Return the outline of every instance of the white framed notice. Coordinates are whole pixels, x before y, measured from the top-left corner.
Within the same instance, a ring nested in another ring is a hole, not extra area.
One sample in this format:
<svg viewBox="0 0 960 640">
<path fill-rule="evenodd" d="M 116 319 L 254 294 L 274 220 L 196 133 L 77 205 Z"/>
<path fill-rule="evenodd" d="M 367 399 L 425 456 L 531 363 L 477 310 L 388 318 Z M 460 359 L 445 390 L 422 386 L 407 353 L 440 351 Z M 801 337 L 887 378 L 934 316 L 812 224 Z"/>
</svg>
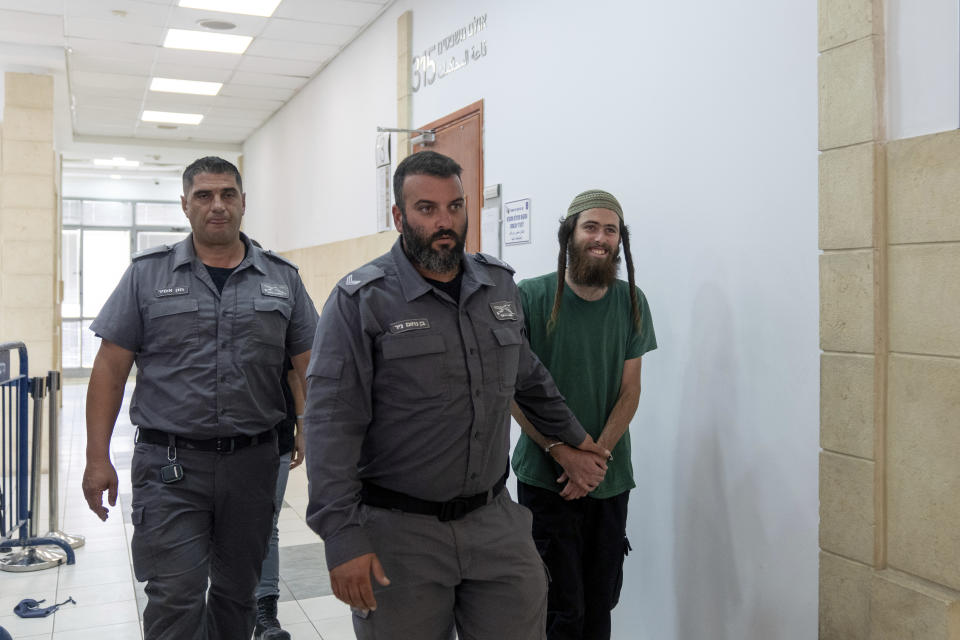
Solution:
<svg viewBox="0 0 960 640">
<path fill-rule="evenodd" d="M 531 242 L 530 228 L 531 220 L 531 200 L 529 198 L 505 203 L 504 207 L 503 228 L 504 245 L 526 244 Z"/>
</svg>

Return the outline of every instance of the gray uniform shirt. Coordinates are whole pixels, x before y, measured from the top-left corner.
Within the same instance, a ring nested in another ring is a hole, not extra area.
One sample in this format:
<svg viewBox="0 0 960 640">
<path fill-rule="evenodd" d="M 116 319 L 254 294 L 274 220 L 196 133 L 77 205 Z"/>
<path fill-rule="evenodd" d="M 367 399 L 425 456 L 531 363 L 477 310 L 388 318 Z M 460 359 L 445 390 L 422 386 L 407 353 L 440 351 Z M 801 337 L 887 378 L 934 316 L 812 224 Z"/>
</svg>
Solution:
<svg viewBox="0 0 960 640">
<path fill-rule="evenodd" d="M 509 401 L 514 398 L 539 431 L 576 445 L 587 435 L 565 404 L 548 372 L 530 350 L 524 334 L 520 298 L 509 267 L 494 258 L 478 254 L 465 256 L 459 304 L 424 280 L 405 256 L 399 238 L 390 252 L 346 276 L 337 284 L 322 312 L 309 365 L 305 431 L 309 485 L 308 524 L 324 538 L 328 567 L 375 550 L 360 525 L 358 508 L 362 480 L 426 500 L 444 501 L 489 490 L 507 470 L 510 426 Z"/>
<path fill-rule="evenodd" d="M 129 413 L 133 424 L 193 438 L 207 438 L 261 433 L 277 424 L 286 414 L 280 383 L 285 351 L 295 356 L 310 349 L 318 315 L 294 265 L 281 257 L 253 246 L 242 233 L 247 255 L 228 278 L 220 294 L 195 252 L 191 235 L 175 245 L 159 247 L 137 254 L 90 328 L 101 337 L 135 353 L 137 381 Z"/>
</svg>

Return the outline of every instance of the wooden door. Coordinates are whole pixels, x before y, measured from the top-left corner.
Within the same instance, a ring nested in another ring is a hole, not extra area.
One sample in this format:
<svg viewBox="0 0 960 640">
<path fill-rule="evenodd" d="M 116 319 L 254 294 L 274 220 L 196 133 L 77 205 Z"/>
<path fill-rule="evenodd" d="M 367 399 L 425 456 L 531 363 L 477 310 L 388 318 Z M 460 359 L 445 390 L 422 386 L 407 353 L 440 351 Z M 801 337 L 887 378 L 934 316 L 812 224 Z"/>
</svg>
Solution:
<svg viewBox="0 0 960 640">
<path fill-rule="evenodd" d="M 467 204 L 468 228 L 466 243 L 466 252 L 480 252 L 480 215 L 483 201 L 482 197 L 483 183 L 483 150 L 482 146 L 483 126 L 483 101 L 480 100 L 443 118 L 417 128 L 434 130 L 436 134 L 436 141 L 428 145 L 418 144 L 413 147 L 414 152 L 429 149 L 448 156 L 457 161 L 463 169 L 461 177 Z"/>
</svg>

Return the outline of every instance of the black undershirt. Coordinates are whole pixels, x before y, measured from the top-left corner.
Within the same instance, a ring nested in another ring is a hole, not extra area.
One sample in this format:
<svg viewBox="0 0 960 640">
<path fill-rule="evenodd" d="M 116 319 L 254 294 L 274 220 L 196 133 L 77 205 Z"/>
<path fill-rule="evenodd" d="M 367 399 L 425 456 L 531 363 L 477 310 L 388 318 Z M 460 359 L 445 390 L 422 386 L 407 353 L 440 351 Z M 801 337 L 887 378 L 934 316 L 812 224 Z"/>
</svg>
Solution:
<svg viewBox="0 0 960 640">
<path fill-rule="evenodd" d="M 424 277 L 426 281 L 438 289 L 439 289 L 451 297 L 455 302 L 459 304 L 459 301 L 463 272 L 460 268 L 455 278 L 447 282 L 443 282 Z"/>
<path fill-rule="evenodd" d="M 213 282 L 217 288 L 218 292 L 222 294 L 223 288 L 231 273 L 233 273 L 237 267 L 227 268 L 215 267 L 204 264 Z M 245 244 L 244 249 L 244 259 L 247 254 L 247 248 Z"/>
<path fill-rule="evenodd" d="M 222 295 L 223 288 L 229 276 L 237 267 L 229 268 L 214 267 L 204 264 L 205 267 L 218 290 Z"/>
</svg>

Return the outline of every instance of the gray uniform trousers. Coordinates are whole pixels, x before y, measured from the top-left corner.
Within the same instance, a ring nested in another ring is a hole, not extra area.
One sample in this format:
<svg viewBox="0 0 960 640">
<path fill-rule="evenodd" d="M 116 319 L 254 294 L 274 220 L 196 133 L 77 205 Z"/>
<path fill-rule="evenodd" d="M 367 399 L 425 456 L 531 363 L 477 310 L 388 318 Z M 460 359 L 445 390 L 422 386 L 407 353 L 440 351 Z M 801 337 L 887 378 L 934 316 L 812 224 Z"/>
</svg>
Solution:
<svg viewBox="0 0 960 640">
<path fill-rule="evenodd" d="M 377 609 L 371 612 L 353 611 L 354 630 L 358 640 L 451 640 L 455 626 L 460 640 L 536 640 L 545 638 L 548 581 L 546 571 L 531 536 L 532 516 L 529 510 L 512 501 L 507 490 L 503 490 L 490 504 L 471 512 L 460 520 L 440 522 L 437 517 L 361 505 L 361 522 L 376 547 L 377 555 L 391 584 L 385 588 L 373 580 Z"/>
<path fill-rule="evenodd" d="M 160 468 L 169 464 L 167 447 L 137 442 L 131 467 L 133 539 L 130 546 L 136 579 L 147 582 L 145 590 L 149 600 L 143 615 L 144 640 L 245 640 L 251 637 L 255 622 L 254 590 L 258 582 L 273 520 L 278 457 L 276 439 L 227 453 L 222 453 L 176 449 L 176 461 L 183 466 L 184 479 L 166 485 L 160 479 Z"/>
</svg>

